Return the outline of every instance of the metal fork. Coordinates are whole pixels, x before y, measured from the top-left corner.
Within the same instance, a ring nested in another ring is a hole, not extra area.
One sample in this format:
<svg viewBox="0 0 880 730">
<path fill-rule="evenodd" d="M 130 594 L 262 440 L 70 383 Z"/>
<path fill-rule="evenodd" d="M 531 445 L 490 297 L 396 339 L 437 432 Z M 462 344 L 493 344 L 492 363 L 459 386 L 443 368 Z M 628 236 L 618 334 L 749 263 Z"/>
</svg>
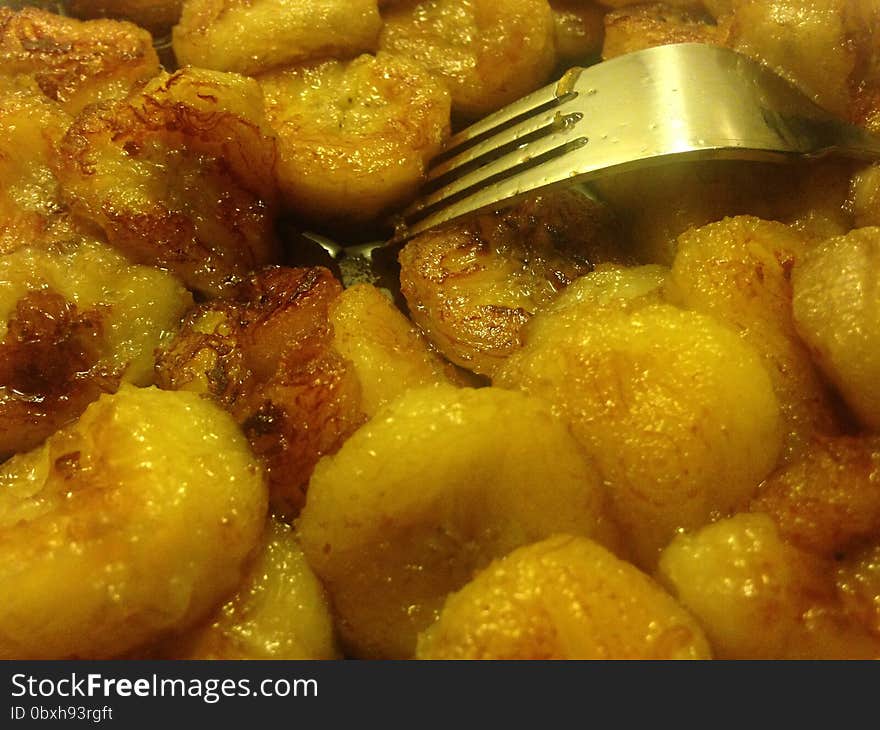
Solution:
<svg viewBox="0 0 880 730">
<path fill-rule="evenodd" d="M 519 100 L 453 136 L 444 152 L 433 161 L 421 197 L 402 214 L 392 243 L 400 243 L 426 230 L 469 213 L 494 207 L 548 187 L 588 182 L 600 176 L 677 161 L 729 159 L 778 162 L 833 153 L 868 159 L 880 157 L 880 139 L 824 111 L 794 86 L 758 62 L 729 49 L 693 43 L 655 47 L 616 58 L 585 69 L 574 68 L 559 81 Z"/>
</svg>

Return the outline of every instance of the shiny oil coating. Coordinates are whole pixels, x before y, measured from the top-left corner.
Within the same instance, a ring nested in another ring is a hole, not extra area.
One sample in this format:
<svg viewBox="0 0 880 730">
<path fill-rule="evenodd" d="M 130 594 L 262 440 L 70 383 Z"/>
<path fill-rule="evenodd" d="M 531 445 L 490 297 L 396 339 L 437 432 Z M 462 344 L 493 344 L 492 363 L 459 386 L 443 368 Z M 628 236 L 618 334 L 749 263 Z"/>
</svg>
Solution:
<svg viewBox="0 0 880 730">
<path fill-rule="evenodd" d="M 428 161 L 439 152 L 450 133 L 450 98 L 445 86 L 414 61 L 382 52 L 374 56 L 365 54 L 349 62 L 333 60 L 262 74 L 258 79 L 264 95 L 268 120 L 278 137 L 278 182 L 286 205 L 307 221 L 328 220 L 337 225 L 350 225 L 379 218 L 411 202 L 424 179 Z"/>
<path fill-rule="evenodd" d="M 184 311 L 193 303 L 190 293 L 170 274 L 150 267 L 134 265 L 106 244 L 83 238 L 75 238 L 49 246 L 21 248 L 0 257 L 0 458 L 38 446 L 57 429 L 79 416 L 88 404 L 104 392 L 113 392 L 121 381 L 145 386 L 152 383 L 156 348 L 172 336 Z"/>
<path fill-rule="evenodd" d="M 711 659 L 711 649 L 698 623 L 650 578 L 589 539 L 566 536 L 557 536 L 515 551 L 490 565 L 462 590 L 449 597 L 437 622 L 419 636 L 417 657 L 423 659 Z"/>
<path fill-rule="evenodd" d="M 880 429 L 880 227 L 865 227 L 828 240 L 808 252 L 793 271 L 794 298 L 793 305 L 795 322 L 799 333 L 810 348 L 825 374 L 837 387 L 852 410 L 864 426 L 873 431 Z"/>
<path fill-rule="evenodd" d="M 375 50 L 382 23 L 376 0 L 250 0 L 192 0 L 185 4 L 179 23 L 172 31 L 174 52 L 179 64 L 252 75 L 278 67 L 335 57 L 351 57 L 363 52 Z"/>
<path fill-rule="evenodd" d="M 329 591 L 343 642 L 354 657 L 411 658 L 418 633 L 436 618 L 447 594 L 462 587 L 478 569 L 512 549 L 560 531 L 589 536 L 616 547 L 616 529 L 607 518 L 604 492 L 597 474 L 564 427 L 541 401 L 496 388 L 456 389 L 449 385 L 410 390 L 376 415 L 345 443 L 337 454 L 320 462 L 311 481 L 308 499 L 297 526 L 306 557 Z"/>
<path fill-rule="evenodd" d="M 310 568 L 291 528 L 270 517 L 258 552 L 245 578 L 234 596 L 216 611 L 204 626 L 182 637 L 176 637 L 168 642 L 169 658 L 208 660 L 315 660 L 339 658 L 328 603 L 322 586 Z"/>
<path fill-rule="evenodd" d="M 119 393 L 98 399 L 77 422 L 51 436 L 42 448 L 10 458 L 0 469 L 0 658 L 108 658 L 131 651 L 166 631 L 186 629 L 207 616 L 242 580 L 246 560 L 259 541 L 266 515 L 267 496 L 262 474 L 234 421 L 214 405 L 194 394 L 125 387 Z"/>
<path fill-rule="evenodd" d="M 525 347 L 508 359 L 492 381 L 501 387 L 516 388 L 550 402 L 586 451 L 596 461 L 611 494 L 614 516 L 625 530 L 635 553 L 636 564 L 648 569 L 677 530 L 695 527 L 746 502 L 760 480 L 771 472 L 779 455 L 783 434 L 777 398 L 757 353 L 726 327 L 707 316 L 663 303 L 657 290 L 657 267 L 640 267 L 621 272 L 625 283 L 598 272 L 581 277 L 529 325 Z"/>
</svg>

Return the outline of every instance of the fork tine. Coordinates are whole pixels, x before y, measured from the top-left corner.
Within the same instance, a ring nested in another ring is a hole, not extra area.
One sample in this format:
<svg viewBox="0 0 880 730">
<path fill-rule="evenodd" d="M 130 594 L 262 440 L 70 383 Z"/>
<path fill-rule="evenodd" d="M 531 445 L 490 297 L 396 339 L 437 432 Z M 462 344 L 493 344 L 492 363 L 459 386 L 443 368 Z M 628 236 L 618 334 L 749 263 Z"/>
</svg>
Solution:
<svg viewBox="0 0 880 730">
<path fill-rule="evenodd" d="M 520 164 L 512 166 L 503 163 L 504 157 L 497 161 L 498 172 L 494 179 L 463 186 L 457 193 L 450 193 L 447 188 L 443 188 L 427 198 L 420 201 L 401 215 L 403 225 L 399 225 L 391 242 L 400 243 L 428 229 L 470 213 L 493 207 L 499 207 L 499 200 L 509 204 L 529 192 L 556 184 L 572 182 L 572 164 L 567 154 L 587 143 L 586 137 L 573 136 L 568 140 L 547 149 L 542 155 L 532 156 Z M 532 149 L 531 143 L 528 148 L 531 155 Z"/>
<path fill-rule="evenodd" d="M 403 213 L 404 220 L 425 215 L 430 210 L 449 203 L 468 194 L 474 188 L 488 185 L 493 182 L 513 176 L 522 171 L 534 169 L 539 164 L 564 154 L 575 147 L 583 146 L 587 141 L 576 122 L 567 126 L 560 126 L 541 137 L 495 158 L 483 165 L 460 174 L 455 174 L 451 180 L 423 197 Z"/>
<path fill-rule="evenodd" d="M 428 173 L 425 186 L 422 191 L 423 195 L 439 188 L 447 182 L 451 175 L 461 175 L 467 170 L 489 162 L 493 159 L 513 151 L 520 145 L 530 143 L 550 133 L 564 128 L 579 121 L 582 117 L 581 112 L 571 111 L 566 114 L 559 104 L 544 112 L 507 127 L 432 167 Z"/>
<path fill-rule="evenodd" d="M 574 84 L 583 69 L 573 68 L 558 82 L 551 84 L 524 97 L 473 124 L 450 138 L 443 152 L 434 159 L 432 164 L 436 165 L 452 158 L 469 148 L 510 127 L 518 124 L 538 114 L 552 109 L 577 95 L 573 90 Z"/>
</svg>

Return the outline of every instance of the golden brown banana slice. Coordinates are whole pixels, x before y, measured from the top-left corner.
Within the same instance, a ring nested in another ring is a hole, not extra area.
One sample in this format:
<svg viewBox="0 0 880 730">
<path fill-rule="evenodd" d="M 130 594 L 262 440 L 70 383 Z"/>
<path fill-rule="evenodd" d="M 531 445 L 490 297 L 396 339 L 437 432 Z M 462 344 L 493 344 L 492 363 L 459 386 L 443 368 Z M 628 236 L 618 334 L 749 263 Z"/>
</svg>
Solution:
<svg viewBox="0 0 880 730">
<path fill-rule="evenodd" d="M 771 381 L 756 351 L 711 317 L 656 302 L 657 267 L 630 271 L 636 282 L 626 287 L 618 280 L 603 281 L 607 294 L 596 283 L 597 273 L 587 275 L 570 286 L 547 311 L 536 316 L 527 329 L 525 346 L 505 362 L 493 382 L 545 399 L 570 423 L 573 434 L 596 462 L 609 488 L 615 517 L 625 529 L 639 566 L 653 567 L 658 554 L 678 530 L 697 527 L 745 504 L 776 463 L 782 442 L 782 423 Z"/>
<path fill-rule="evenodd" d="M 309 566 L 295 536 L 288 525 L 270 518 L 260 549 L 235 595 L 214 613 L 205 625 L 183 636 L 168 640 L 164 654 L 173 659 L 223 660 L 317 660 L 338 658 L 331 615 L 324 590 Z"/>
<path fill-rule="evenodd" d="M 741 514 L 706 527 L 692 535 L 679 535 L 662 554 L 659 566 L 659 579 L 671 589 L 678 601 L 696 617 L 706 632 L 719 659 L 866 659 L 880 657 L 880 640 L 871 636 L 860 623 L 849 618 L 836 594 L 831 564 L 789 545 L 782 540 L 771 517 L 761 514 Z"/>
<path fill-rule="evenodd" d="M 605 60 L 659 45 L 694 42 L 698 43 L 719 44 L 723 42 L 723 37 L 717 27 L 699 7 L 680 7 L 673 3 L 655 3 L 622 8 L 608 13 L 604 18 L 605 28 L 602 56 Z"/>
<path fill-rule="evenodd" d="M 274 68 L 333 58 L 349 58 L 363 52 L 375 50 L 382 23 L 375 0 L 211 0 L 186 0 L 179 23 L 173 30 L 173 48 L 179 64 L 252 75 Z"/>
<path fill-rule="evenodd" d="M 447 600 L 437 622 L 419 636 L 417 657 L 421 659 L 490 660 L 711 659 L 710 646 L 697 622 L 645 574 L 587 538 L 558 536 L 518 549 L 502 559 L 497 560 Z"/>
<path fill-rule="evenodd" d="M 751 511 L 768 513 L 774 520 L 782 537 L 795 546 L 831 559 L 880 538 L 880 438 L 863 436 L 816 440 L 803 459 L 772 475 L 763 485 L 751 504 Z"/>
<path fill-rule="evenodd" d="M 727 21 L 727 44 L 769 66 L 808 92 L 817 103 L 836 114 L 845 117 L 849 115 L 851 102 L 850 80 L 856 70 L 857 53 L 853 35 L 855 30 L 849 23 L 851 0 L 811 0 L 808 4 L 798 0 L 735 0 L 732 14 Z"/>
<path fill-rule="evenodd" d="M 459 380 L 450 366 L 430 350 L 419 332 L 381 290 L 369 285 L 363 284 L 346 289 L 330 304 L 329 318 L 333 331 L 332 346 L 342 357 L 351 362 L 361 387 L 361 408 L 368 417 L 372 417 L 379 409 L 410 389 Z"/>
<path fill-rule="evenodd" d="M 548 0 L 408 0 L 394 3 L 382 12 L 385 22 L 380 41 L 380 49 L 412 58 L 445 82 L 451 92 L 453 112 L 466 118 L 475 119 L 514 101 L 545 84 L 555 64 L 555 27 L 553 15 Z"/>
<path fill-rule="evenodd" d="M 258 544 L 266 518 L 266 490 L 261 470 L 234 421 L 214 404 L 192 393 L 174 393 L 128 386 L 111 396 L 104 396 L 90 406 L 77 422 L 54 434 L 42 448 L 15 456 L 0 466 L 0 657 L 7 659 L 109 658 L 129 652 L 170 632 L 185 630 L 205 618 L 240 582 L 247 570 L 246 560 Z"/>
<path fill-rule="evenodd" d="M 434 620 L 447 594 L 463 586 L 477 570 L 517 547 L 561 532 L 588 536 L 615 546 L 617 532 L 605 515 L 605 493 L 597 474 L 566 430 L 545 404 L 518 393 L 492 388 L 475 389 L 440 386 L 409 391 L 380 412 L 352 436 L 335 455 L 320 461 L 310 483 L 306 505 L 296 525 L 308 561 L 329 591 L 342 639 L 356 656 L 410 658 L 415 648 L 417 634 Z"/>
<path fill-rule="evenodd" d="M 188 68 L 170 75 L 164 72 L 126 100 L 90 107 L 76 119 L 61 143 L 58 174 L 64 199 L 74 213 L 102 228 L 109 242 L 134 261 L 170 269 L 192 288 L 211 296 L 226 295 L 249 271 L 271 261 L 278 253 L 273 231 L 273 205 L 275 198 L 275 142 L 265 119 L 261 92 L 256 82 L 238 75 Z"/>
<path fill-rule="evenodd" d="M 352 364 L 332 349 L 332 333 L 327 310 L 342 288 L 326 268 L 295 269 L 274 267 L 254 275 L 240 288 L 237 300 L 204 304 L 189 312 L 177 337 L 160 356 L 155 377 L 161 388 L 192 390 L 209 396 L 231 413 L 245 432 L 256 454 L 265 461 L 274 508 L 289 516 L 297 514 L 304 500 L 305 490 L 314 465 L 323 454 L 335 452 L 343 442 L 366 418 L 361 408 L 360 386 Z"/>
<path fill-rule="evenodd" d="M 139 83 L 157 74 L 159 70 L 159 62 L 148 32 L 130 23 L 111 20 L 81 21 L 30 8 L 14 11 L 6 7 L 0 7 L 0 76 L 26 76 L 32 78 L 47 97 L 62 104 L 68 113 L 75 114 L 88 104 L 124 97 Z"/>
<path fill-rule="evenodd" d="M 445 356 L 458 365 L 488 376 L 513 352 L 521 346 L 521 332 L 524 325 L 574 279 L 590 271 L 595 264 L 625 259 L 615 239 L 613 220 L 608 209 L 572 190 L 544 193 L 500 212 L 477 215 L 433 230 L 415 238 L 400 252 L 401 288 L 409 306 L 411 317 Z"/>
<path fill-rule="evenodd" d="M 302 218 L 342 227 L 374 220 L 411 200 L 422 183 L 428 161 L 438 152 L 449 133 L 450 102 L 447 90 L 414 61 L 384 53 L 374 56 L 364 55 L 350 62 L 333 60 L 262 75 L 259 80 L 265 96 L 268 118 L 278 137 L 279 159 L 278 176 L 285 203 Z"/>
<path fill-rule="evenodd" d="M 105 244 L 84 239 L 40 248 L 21 248 L 0 258 L 0 362 L 0 458 L 35 447 L 60 427 L 79 416 L 88 404 L 103 392 L 114 391 L 121 381 L 146 386 L 152 382 L 155 349 L 175 331 L 183 313 L 193 303 L 190 294 L 172 275 L 149 267 L 133 265 Z"/>
<path fill-rule="evenodd" d="M 671 300 L 684 307 L 710 315 L 729 326 L 758 351 L 771 378 L 785 423 L 786 433 L 783 458 L 786 462 L 796 459 L 810 447 L 812 437 L 818 434 L 832 435 L 840 431 L 830 394 L 796 331 L 792 310 L 791 270 L 807 255 L 808 239 L 785 225 L 749 217 L 737 217 L 688 231 L 679 238 L 676 257 L 672 267 L 667 293 Z"/>
<path fill-rule="evenodd" d="M 25 77 L 16 79 L 0 76 L 0 255 L 11 252 L 17 248 L 34 244 L 52 235 L 51 230 L 61 222 L 63 208 L 58 184 L 52 169 L 52 160 L 57 145 L 70 123 L 70 118 L 59 106 L 43 96 L 33 80 Z"/>
<path fill-rule="evenodd" d="M 832 238 L 808 252 L 796 265 L 792 274 L 794 291 L 794 317 L 798 331 L 810 349 L 820 367 L 840 392 L 847 404 L 862 424 L 872 431 L 880 431 L 880 226 L 856 229 L 844 236 Z"/>
</svg>

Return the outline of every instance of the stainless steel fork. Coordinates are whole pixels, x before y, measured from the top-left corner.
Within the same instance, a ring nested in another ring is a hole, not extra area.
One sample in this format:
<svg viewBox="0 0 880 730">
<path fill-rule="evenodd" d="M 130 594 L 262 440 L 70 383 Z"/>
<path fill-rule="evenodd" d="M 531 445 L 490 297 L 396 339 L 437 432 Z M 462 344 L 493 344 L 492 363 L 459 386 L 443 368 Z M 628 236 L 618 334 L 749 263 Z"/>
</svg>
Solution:
<svg viewBox="0 0 880 730">
<path fill-rule="evenodd" d="M 433 161 L 421 197 L 401 215 L 394 242 L 401 242 L 428 229 L 471 212 L 491 208 L 546 187 L 586 182 L 606 174 L 646 168 L 672 161 L 732 159 L 760 161 L 780 161 L 835 153 L 867 159 L 880 157 L 880 139 L 822 110 L 797 88 L 758 62 L 729 49 L 699 44 L 681 44 L 649 48 L 589 67 L 573 69 L 560 80 L 489 116 L 452 137 L 445 151 Z"/>
</svg>

